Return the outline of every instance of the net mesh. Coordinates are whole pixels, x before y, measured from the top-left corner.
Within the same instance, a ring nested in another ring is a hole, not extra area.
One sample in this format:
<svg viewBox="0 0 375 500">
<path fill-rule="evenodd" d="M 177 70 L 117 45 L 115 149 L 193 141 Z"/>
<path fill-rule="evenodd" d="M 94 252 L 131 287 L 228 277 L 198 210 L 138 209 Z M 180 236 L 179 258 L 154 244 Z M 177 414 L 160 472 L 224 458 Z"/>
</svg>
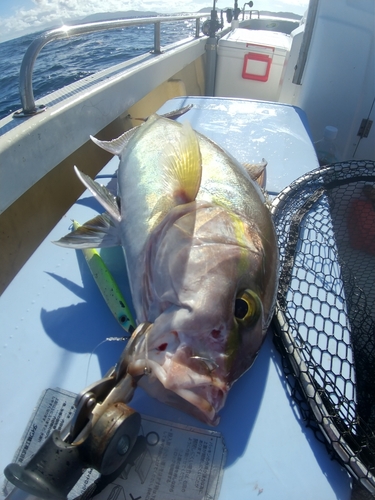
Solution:
<svg viewBox="0 0 375 500">
<path fill-rule="evenodd" d="M 272 201 L 272 209 L 280 251 L 280 281 L 275 318 L 275 342 L 282 354 L 285 374 L 293 396 L 298 401 L 303 417 L 314 430 L 318 438 L 325 442 L 331 454 L 340 460 L 356 481 L 355 489 L 370 497 L 375 496 L 375 161 L 352 161 L 343 163 L 336 163 L 310 173 L 297 180 Z"/>
</svg>

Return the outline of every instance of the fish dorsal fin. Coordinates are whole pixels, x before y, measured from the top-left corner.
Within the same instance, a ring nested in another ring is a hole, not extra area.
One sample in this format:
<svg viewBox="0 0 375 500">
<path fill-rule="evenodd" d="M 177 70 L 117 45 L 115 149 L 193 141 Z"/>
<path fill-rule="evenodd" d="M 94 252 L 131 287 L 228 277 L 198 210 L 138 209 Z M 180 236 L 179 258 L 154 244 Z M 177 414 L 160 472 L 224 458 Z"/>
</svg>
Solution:
<svg viewBox="0 0 375 500">
<path fill-rule="evenodd" d="M 109 141 L 102 141 L 92 136 L 90 138 L 96 145 L 114 155 L 120 156 L 122 152 L 139 127 L 137 126 L 127 131 L 121 135 L 116 139 Z"/>
<path fill-rule="evenodd" d="M 170 112 L 168 112 L 162 115 L 165 118 L 172 119 L 174 120 L 180 117 L 191 109 L 193 108 L 193 104 L 191 104 L 184 107 L 177 109 L 174 110 Z"/>
<path fill-rule="evenodd" d="M 242 164 L 252 180 L 256 182 L 261 186 L 259 187 L 265 188 L 266 186 L 266 171 L 267 161 L 263 158 L 261 163 L 252 164 L 250 163 L 244 163 Z"/>
<path fill-rule="evenodd" d="M 93 180 L 87 175 L 82 172 L 75 166 L 74 167 L 75 171 L 78 177 L 85 186 L 93 195 L 105 209 L 112 218 L 113 220 L 117 222 L 121 221 L 121 216 L 119 208 L 116 197 L 105 187 L 99 184 Z"/>
<path fill-rule="evenodd" d="M 56 245 L 64 247 L 80 249 L 95 248 L 99 248 L 117 246 L 121 244 L 119 234 L 118 227 L 107 213 L 97 216 L 63 237 L 59 240 L 54 242 Z"/>
<path fill-rule="evenodd" d="M 174 120 L 180 117 L 191 109 L 193 108 L 193 104 L 191 104 L 181 108 L 175 109 L 171 111 L 160 115 L 161 117 L 166 118 L 173 120 Z M 142 117 L 130 117 L 134 120 L 145 122 L 150 118 L 148 117 L 146 118 Z"/>
<path fill-rule="evenodd" d="M 102 141 L 90 135 L 90 138 L 96 145 L 114 155 L 120 156 L 127 144 L 139 127 L 140 126 L 136 126 L 129 130 L 124 133 L 117 138 L 110 141 Z M 166 113 L 160 116 L 171 119 L 175 119 L 181 116 L 191 109 L 193 106 L 192 104 L 182 108 Z M 135 118 L 133 119 L 146 122 L 150 117 L 146 118 Z M 156 116 L 155 114 L 150 116 Z"/>
<path fill-rule="evenodd" d="M 202 163 L 198 137 L 188 122 L 184 122 L 181 129 L 180 140 L 172 142 L 165 148 L 164 156 L 163 160 L 165 168 L 164 174 L 165 178 L 167 191 L 172 195 L 176 204 L 188 203 L 195 200 L 201 183 L 202 171 Z"/>
</svg>

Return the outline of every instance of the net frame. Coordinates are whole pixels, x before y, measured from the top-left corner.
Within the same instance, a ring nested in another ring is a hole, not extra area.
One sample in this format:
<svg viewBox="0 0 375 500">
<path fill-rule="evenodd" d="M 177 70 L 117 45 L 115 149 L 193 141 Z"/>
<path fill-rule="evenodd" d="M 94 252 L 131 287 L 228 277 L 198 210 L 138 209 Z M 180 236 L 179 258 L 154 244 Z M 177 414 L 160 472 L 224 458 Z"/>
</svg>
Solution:
<svg viewBox="0 0 375 500">
<path fill-rule="evenodd" d="M 375 161 L 350 161 L 336 163 L 313 171 L 301 177 L 285 189 L 272 201 L 271 210 L 278 239 L 280 255 L 280 271 L 276 310 L 273 323 L 275 343 L 282 355 L 284 370 L 292 395 L 299 405 L 302 416 L 314 430 L 318 438 L 324 442 L 332 456 L 338 459 L 356 481 L 366 489 L 369 495 L 375 496 L 375 309 L 371 307 L 374 297 L 367 294 L 362 284 L 366 272 L 371 274 L 371 270 L 366 264 L 360 277 L 352 264 L 353 252 L 375 269 L 375 251 L 372 256 L 375 231 L 375 199 L 366 199 L 364 186 L 375 187 Z M 373 203 L 374 215 L 369 215 L 364 241 L 355 242 L 357 226 L 352 223 L 353 200 L 361 200 L 362 206 Z M 351 226 L 355 236 L 351 240 L 348 230 Z M 353 250 L 353 242 L 359 247 Z"/>
</svg>

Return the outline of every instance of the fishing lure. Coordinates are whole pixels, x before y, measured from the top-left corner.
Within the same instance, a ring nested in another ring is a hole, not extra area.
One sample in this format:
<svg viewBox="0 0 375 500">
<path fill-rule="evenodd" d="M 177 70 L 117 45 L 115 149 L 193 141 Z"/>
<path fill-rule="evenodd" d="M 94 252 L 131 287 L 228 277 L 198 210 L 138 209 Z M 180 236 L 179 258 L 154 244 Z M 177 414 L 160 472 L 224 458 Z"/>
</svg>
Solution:
<svg viewBox="0 0 375 500">
<path fill-rule="evenodd" d="M 125 330 L 131 335 L 135 328 L 135 323 L 129 308 L 116 282 L 97 250 L 93 249 L 83 249 L 82 251 L 92 275 L 102 295 L 110 310 L 121 326 Z M 77 221 L 73 221 L 73 228 L 76 230 L 80 225 Z"/>
</svg>

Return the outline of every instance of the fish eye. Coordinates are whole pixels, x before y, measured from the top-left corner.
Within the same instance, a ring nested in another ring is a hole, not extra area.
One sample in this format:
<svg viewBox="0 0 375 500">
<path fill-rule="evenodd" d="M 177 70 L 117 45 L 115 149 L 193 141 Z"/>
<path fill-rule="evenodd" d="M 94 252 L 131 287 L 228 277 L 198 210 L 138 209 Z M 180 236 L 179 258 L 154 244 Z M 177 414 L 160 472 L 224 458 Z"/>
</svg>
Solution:
<svg viewBox="0 0 375 500">
<path fill-rule="evenodd" d="M 260 316 L 262 311 L 262 307 L 261 302 L 257 294 L 251 290 L 247 289 L 238 294 L 235 301 L 234 311 L 234 315 L 237 320 L 247 326 L 254 324 L 258 320 Z"/>
</svg>

